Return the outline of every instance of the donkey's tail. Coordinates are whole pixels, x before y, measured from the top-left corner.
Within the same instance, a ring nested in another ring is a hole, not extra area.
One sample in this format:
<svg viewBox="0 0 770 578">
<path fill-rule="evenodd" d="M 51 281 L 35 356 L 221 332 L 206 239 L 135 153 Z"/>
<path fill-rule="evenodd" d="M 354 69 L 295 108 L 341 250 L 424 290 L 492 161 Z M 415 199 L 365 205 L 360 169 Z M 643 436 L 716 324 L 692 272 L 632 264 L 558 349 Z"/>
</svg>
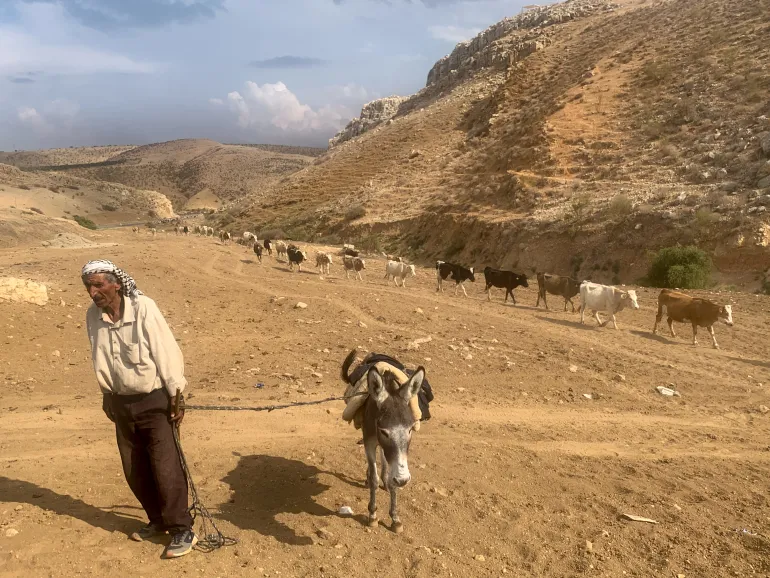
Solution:
<svg viewBox="0 0 770 578">
<path fill-rule="evenodd" d="M 350 384 L 349 369 L 355 359 L 357 353 L 357 349 L 352 349 L 343 362 L 341 369 L 341 378 L 345 383 Z"/>
</svg>

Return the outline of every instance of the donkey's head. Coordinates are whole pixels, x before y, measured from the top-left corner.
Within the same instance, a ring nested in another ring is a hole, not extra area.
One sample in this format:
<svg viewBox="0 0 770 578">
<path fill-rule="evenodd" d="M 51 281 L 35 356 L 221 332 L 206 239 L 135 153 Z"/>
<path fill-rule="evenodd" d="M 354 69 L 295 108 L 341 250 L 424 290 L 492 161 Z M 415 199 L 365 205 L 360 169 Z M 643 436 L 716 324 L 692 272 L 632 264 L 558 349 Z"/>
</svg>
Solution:
<svg viewBox="0 0 770 578">
<path fill-rule="evenodd" d="M 417 422 L 408 403 L 420 391 L 425 373 L 424 367 L 420 367 L 402 386 L 391 372 L 386 372 L 382 378 L 375 368 L 370 369 L 367 376 L 369 393 L 377 405 L 378 413 L 375 425 L 378 442 L 382 448 L 389 467 L 390 480 L 385 480 L 397 487 L 404 487 L 411 479 L 408 464 L 408 451 L 413 430 Z"/>
</svg>

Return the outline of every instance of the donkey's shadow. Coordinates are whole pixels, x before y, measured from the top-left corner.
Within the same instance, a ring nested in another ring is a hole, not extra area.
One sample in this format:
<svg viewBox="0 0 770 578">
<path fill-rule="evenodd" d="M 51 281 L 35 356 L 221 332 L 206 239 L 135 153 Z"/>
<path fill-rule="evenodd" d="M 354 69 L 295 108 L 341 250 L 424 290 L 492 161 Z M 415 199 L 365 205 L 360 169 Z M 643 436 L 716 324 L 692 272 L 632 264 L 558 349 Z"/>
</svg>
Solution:
<svg viewBox="0 0 770 578">
<path fill-rule="evenodd" d="M 293 545 L 310 545 L 314 542 L 309 536 L 299 535 L 294 529 L 277 519 L 285 514 L 299 514 L 323 517 L 339 515 L 313 499 L 328 490 L 330 486 L 320 482 L 318 476 L 325 473 L 314 466 L 300 461 L 277 456 L 263 455 L 241 456 L 235 468 L 221 480 L 229 485 L 234 492 L 233 501 L 220 506 L 220 517 L 243 529 L 254 530 L 263 535 L 275 537 L 280 542 Z"/>
</svg>

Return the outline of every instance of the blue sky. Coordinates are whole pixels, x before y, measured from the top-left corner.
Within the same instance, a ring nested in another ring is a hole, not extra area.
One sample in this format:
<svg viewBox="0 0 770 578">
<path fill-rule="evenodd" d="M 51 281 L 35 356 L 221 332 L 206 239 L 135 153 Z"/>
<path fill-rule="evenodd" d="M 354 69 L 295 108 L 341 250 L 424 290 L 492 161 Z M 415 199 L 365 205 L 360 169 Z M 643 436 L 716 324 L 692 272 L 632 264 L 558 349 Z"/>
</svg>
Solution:
<svg viewBox="0 0 770 578">
<path fill-rule="evenodd" d="M 361 105 L 380 96 L 412 94 L 423 87 L 430 67 L 458 43 L 506 16 L 518 14 L 524 0 L 0 0 L 0 150 L 107 144 L 140 144 L 180 138 L 205 137 L 221 141 L 321 145 L 361 110 Z"/>
</svg>

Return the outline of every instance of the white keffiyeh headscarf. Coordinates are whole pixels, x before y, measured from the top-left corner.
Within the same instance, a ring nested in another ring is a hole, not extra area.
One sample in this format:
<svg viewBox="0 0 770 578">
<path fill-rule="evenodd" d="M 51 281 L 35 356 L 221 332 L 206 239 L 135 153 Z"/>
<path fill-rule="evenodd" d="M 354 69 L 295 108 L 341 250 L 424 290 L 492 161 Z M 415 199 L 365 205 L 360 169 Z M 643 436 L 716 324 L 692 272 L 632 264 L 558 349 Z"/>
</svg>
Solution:
<svg viewBox="0 0 770 578">
<path fill-rule="evenodd" d="M 95 260 L 87 263 L 83 268 L 81 273 L 81 277 L 98 273 L 109 273 L 115 275 L 120 282 L 123 296 L 132 297 L 143 294 L 137 287 L 133 278 L 127 273 L 108 260 Z"/>
</svg>

